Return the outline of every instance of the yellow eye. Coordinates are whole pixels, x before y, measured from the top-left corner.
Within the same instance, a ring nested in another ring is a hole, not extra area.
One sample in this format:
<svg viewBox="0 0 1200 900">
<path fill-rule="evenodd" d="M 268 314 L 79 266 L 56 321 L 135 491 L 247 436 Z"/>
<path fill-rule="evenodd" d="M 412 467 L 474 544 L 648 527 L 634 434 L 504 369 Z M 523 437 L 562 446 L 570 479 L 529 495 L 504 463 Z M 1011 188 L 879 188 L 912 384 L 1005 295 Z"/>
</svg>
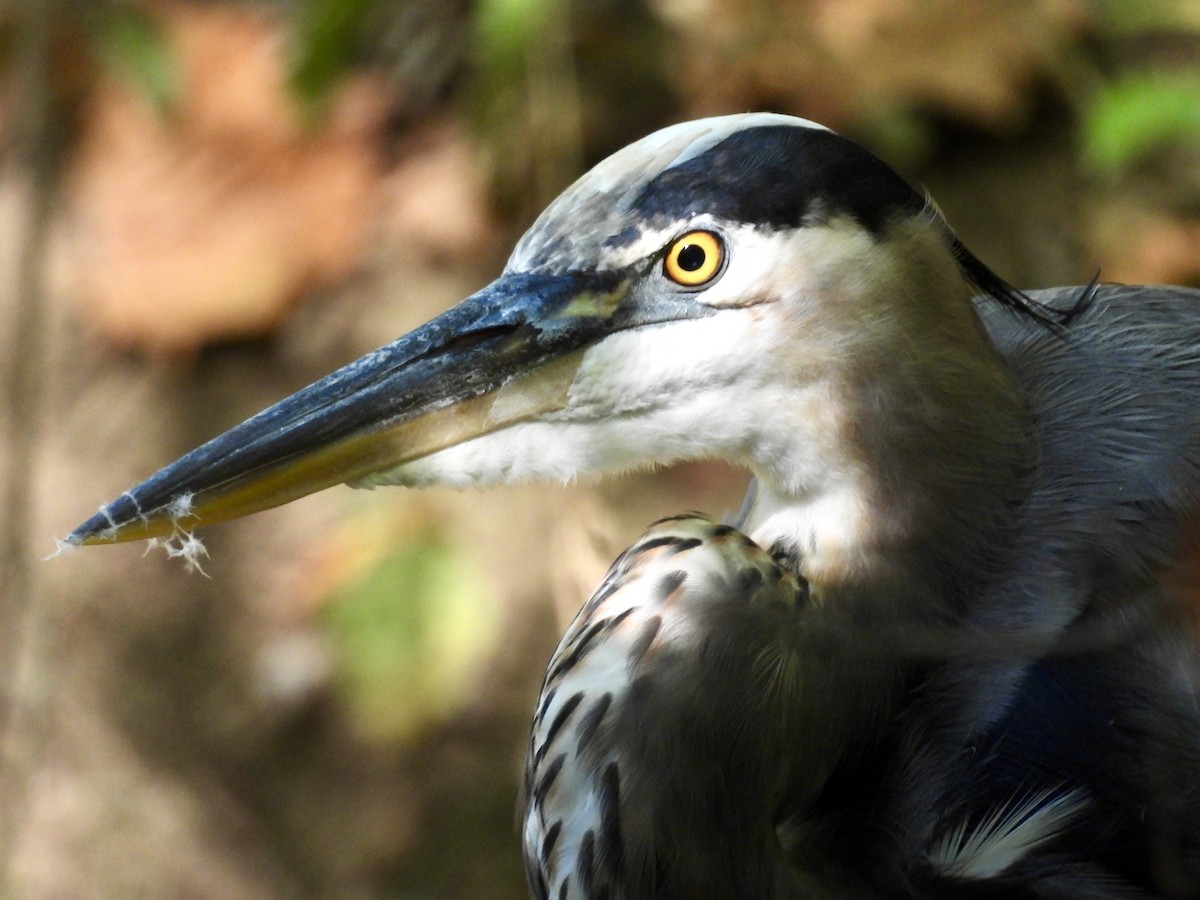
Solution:
<svg viewBox="0 0 1200 900">
<path fill-rule="evenodd" d="M 674 282 L 685 287 L 698 287 L 712 280 L 720 271 L 724 258 L 724 245 L 716 234 L 706 231 L 693 231 L 679 238 L 668 247 L 664 261 L 664 274 Z"/>
</svg>

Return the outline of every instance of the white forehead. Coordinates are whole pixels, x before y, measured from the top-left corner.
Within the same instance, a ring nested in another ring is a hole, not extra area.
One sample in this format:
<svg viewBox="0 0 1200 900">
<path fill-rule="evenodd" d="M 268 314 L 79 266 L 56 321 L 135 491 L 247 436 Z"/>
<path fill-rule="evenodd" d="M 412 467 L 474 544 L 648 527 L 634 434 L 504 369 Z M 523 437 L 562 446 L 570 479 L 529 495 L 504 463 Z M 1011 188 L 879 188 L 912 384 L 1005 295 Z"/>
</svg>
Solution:
<svg viewBox="0 0 1200 900">
<path fill-rule="evenodd" d="M 754 128 L 769 126 L 803 127 L 828 131 L 826 127 L 810 120 L 781 114 L 759 112 L 717 116 L 675 124 L 652 133 L 617 152 L 598 164 L 578 182 L 589 190 L 602 193 L 613 190 L 630 182 L 632 173 L 637 173 L 648 179 L 701 155 L 735 133 Z"/>
</svg>

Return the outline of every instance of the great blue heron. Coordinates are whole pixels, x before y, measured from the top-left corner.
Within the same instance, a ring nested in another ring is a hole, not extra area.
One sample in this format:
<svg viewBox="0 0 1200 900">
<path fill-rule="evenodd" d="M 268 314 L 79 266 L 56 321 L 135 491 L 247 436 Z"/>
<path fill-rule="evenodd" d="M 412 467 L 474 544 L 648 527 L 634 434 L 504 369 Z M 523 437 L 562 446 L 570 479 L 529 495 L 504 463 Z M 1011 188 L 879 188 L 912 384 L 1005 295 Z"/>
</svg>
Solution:
<svg viewBox="0 0 1200 900">
<path fill-rule="evenodd" d="M 1182 614 L 1200 510 L 1200 292 L 1168 287 L 1091 286 L 1018 293 L 971 254 L 923 197 L 865 149 L 809 121 L 751 113 L 686 123 L 652 134 L 596 166 L 550 206 L 518 244 L 502 276 L 459 306 L 212 440 L 107 505 L 68 538 L 75 545 L 174 536 L 337 484 L 469 484 L 572 476 L 684 459 L 720 457 L 748 467 L 756 478 L 736 529 L 690 518 L 659 525 L 621 557 L 560 646 L 544 683 L 531 744 L 524 834 L 533 893 L 559 898 L 879 896 L 1200 897 L 1200 660 Z"/>
</svg>

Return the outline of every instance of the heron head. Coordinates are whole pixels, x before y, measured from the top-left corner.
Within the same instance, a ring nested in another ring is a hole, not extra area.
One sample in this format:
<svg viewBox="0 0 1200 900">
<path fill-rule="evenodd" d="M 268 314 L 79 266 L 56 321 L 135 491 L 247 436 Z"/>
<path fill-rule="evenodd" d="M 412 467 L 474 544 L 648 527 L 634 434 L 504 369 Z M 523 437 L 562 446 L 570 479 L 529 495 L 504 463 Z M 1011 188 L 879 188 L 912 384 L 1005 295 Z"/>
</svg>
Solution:
<svg viewBox="0 0 1200 900">
<path fill-rule="evenodd" d="M 104 543 L 170 534 L 183 517 L 189 527 L 245 515 L 338 483 L 421 485 L 552 479 L 688 458 L 723 457 L 758 468 L 792 458 L 782 447 L 802 433 L 838 439 L 837 405 L 825 402 L 839 380 L 862 379 L 864 366 L 893 364 L 889 352 L 906 353 L 905 333 L 972 327 L 969 281 L 996 292 L 1003 285 L 963 249 L 924 198 L 877 158 L 847 139 L 804 119 L 749 113 L 685 123 L 655 133 L 604 160 L 554 201 L 517 245 L 504 271 L 493 283 L 427 324 L 311 385 L 190 453 L 107 505 L 69 536 L 70 543 Z M 780 475 L 801 480 L 815 473 L 793 472 Z"/>
</svg>

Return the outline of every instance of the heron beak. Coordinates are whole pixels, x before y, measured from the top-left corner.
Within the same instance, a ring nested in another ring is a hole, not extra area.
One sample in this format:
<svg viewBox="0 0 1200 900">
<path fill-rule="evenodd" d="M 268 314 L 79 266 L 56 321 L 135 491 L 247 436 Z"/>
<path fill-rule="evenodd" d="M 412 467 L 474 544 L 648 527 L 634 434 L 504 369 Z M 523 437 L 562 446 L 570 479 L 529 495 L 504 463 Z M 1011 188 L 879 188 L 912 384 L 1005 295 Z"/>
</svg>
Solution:
<svg viewBox="0 0 1200 900">
<path fill-rule="evenodd" d="M 707 314 L 704 307 L 683 297 L 633 303 L 628 274 L 604 272 L 555 274 L 510 273 L 423 326 L 314 383 L 187 454 L 109 504 L 68 536 L 67 542 L 78 545 L 122 542 L 162 536 L 268 509 L 337 484 L 359 480 L 481 435 L 563 407 L 584 349 L 614 331 Z"/>
</svg>

